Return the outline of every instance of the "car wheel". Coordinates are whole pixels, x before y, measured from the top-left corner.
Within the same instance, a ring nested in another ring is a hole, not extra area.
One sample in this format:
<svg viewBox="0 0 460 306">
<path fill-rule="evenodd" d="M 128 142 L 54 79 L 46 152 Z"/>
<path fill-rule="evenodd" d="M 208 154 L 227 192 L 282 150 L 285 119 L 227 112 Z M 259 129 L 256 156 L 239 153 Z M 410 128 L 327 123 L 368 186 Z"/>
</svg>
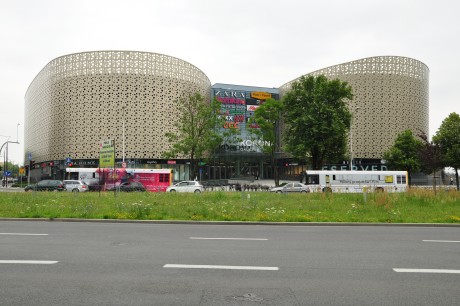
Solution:
<svg viewBox="0 0 460 306">
<path fill-rule="evenodd" d="M 79 192 L 80 191 L 76 188 L 71 191 L 75 193 Z"/>
<path fill-rule="evenodd" d="M 276 193 L 281 194 L 283 192 L 281 191 L 276 191 Z"/>
<path fill-rule="evenodd" d="M 200 193 L 202 192 L 198 189 L 193 192 L 195 193 Z"/>
<path fill-rule="evenodd" d="M 301 190 L 301 193 L 307 193 L 307 191 L 305 190 Z"/>
<path fill-rule="evenodd" d="M 171 188 L 170 192 L 176 192 L 176 190 L 172 189 Z"/>
</svg>

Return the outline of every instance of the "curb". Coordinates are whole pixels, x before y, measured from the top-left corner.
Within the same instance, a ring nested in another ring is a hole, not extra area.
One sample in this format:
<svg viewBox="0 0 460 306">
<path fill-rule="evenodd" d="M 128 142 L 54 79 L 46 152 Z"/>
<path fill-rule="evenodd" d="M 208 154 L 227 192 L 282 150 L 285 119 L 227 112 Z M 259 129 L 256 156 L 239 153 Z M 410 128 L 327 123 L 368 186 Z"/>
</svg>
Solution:
<svg viewBox="0 0 460 306">
<path fill-rule="evenodd" d="M 247 221 L 249 222 L 241 221 L 197 221 L 175 220 L 129 220 L 107 219 L 87 219 L 65 218 L 0 218 L 0 221 L 24 221 L 47 222 L 76 222 L 99 223 L 127 223 L 150 224 L 171 224 L 204 225 L 247 225 L 280 226 L 308 226 L 323 227 L 321 226 L 329 227 L 333 226 L 337 227 L 342 226 L 361 226 L 376 227 L 380 226 L 389 227 L 460 227 L 460 223 L 382 223 L 366 223 L 358 222 L 354 223 L 346 222 L 343 223 L 339 222 L 255 222 Z"/>
</svg>

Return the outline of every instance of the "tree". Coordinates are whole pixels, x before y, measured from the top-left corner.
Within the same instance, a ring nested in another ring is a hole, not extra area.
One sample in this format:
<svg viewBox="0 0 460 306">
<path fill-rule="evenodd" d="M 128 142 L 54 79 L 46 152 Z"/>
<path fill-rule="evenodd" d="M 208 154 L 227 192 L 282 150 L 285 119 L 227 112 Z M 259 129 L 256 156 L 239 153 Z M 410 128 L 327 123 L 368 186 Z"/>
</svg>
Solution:
<svg viewBox="0 0 460 306">
<path fill-rule="evenodd" d="M 440 127 L 433 138 L 433 141 L 439 145 L 444 156 L 444 167 L 451 167 L 455 170 L 456 182 L 457 190 L 459 190 L 459 178 L 458 171 L 460 167 L 460 115 L 456 113 L 451 113 L 442 123 Z"/>
<path fill-rule="evenodd" d="M 383 154 L 383 158 L 386 162 L 390 170 L 407 170 L 409 179 L 408 181 L 410 186 L 411 183 L 411 174 L 419 170 L 421 166 L 419 156 L 419 151 L 423 145 L 421 141 L 414 136 L 411 130 L 405 130 L 396 137 L 395 143 L 390 149 Z"/>
<path fill-rule="evenodd" d="M 190 160 L 191 165 L 190 180 L 197 176 L 198 162 L 203 158 L 212 153 L 217 146 L 223 141 L 223 135 L 219 132 L 219 128 L 223 123 L 223 118 L 220 117 L 219 112 L 220 103 L 215 99 L 210 103 L 206 103 L 204 97 L 197 93 L 186 99 L 178 100 L 179 120 L 174 124 L 177 130 L 173 132 L 168 132 L 164 134 L 171 145 L 171 149 L 163 153 L 164 158 L 176 158 L 180 155 L 187 156 Z"/>
<path fill-rule="evenodd" d="M 291 88 L 282 99 L 285 108 L 284 121 L 286 125 L 284 137 L 286 142 L 286 151 L 300 159 L 309 159 L 313 169 L 320 169 L 324 161 L 333 162 L 338 162 L 344 159 L 347 146 L 347 133 L 350 127 L 351 115 L 344 100 L 353 98 L 351 87 L 345 82 L 338 80 L 328 80 L 323 74 L 317 77 L 311 76 L 303 76 L 297 81 L 293 83 Z"/>
<path fill-rule="evenodd" d="M 421 171 L 426 174 L 433 174 L 433 187 L 436 195 L 436 176 L 435 178 L 436 171 L 443 169 L 443 157 L 440 146 L 432 141 L 430 142 L 427 135 L 422 131 L 418 136 L 422 139 L 423 144 L 418 153 L 421 167 Z"/>
<path fill-rule="evenodd" d="M 274 175 L 275 185 L 279 186 L 279 173 L 276 161 L 276 153 L 279 149 L 278 145 L 279 143 L 277 127 L 280 120 L 283 107 L 282 102 L 271 98 L 265 101 L 261 106 L 256 109 L 253 117 L 251 117 L 250 122 L 258 126 L 258 128 L 254 128 L 249 131 L 258 138 L 255 142 L 263 152 L 270 156 L 271 164 L 274 170 Z"/>
</svg>

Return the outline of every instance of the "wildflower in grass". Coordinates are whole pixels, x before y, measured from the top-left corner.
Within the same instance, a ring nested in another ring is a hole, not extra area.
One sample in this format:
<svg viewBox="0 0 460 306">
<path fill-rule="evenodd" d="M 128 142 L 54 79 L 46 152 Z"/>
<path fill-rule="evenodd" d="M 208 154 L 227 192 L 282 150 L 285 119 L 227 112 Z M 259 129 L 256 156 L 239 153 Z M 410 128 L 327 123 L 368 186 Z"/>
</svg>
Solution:
<svg viewBox="0 0 460 306">
<path fill-rule="evenodd" d="M 354 202 L 351 206 L 351 209 L 347 211 L 347 215 L 348 214 L 354 213 L 358 211 L 358 207 Z"/>
<path fill-rule="evenodd" d="M 268 214 L 283 214 L 285 213 L 285 209 L 283 208 L 276 209 L 275 207 L 270 207 L 272 208 L 265 208 L 265 213 Z"/>
</svg>

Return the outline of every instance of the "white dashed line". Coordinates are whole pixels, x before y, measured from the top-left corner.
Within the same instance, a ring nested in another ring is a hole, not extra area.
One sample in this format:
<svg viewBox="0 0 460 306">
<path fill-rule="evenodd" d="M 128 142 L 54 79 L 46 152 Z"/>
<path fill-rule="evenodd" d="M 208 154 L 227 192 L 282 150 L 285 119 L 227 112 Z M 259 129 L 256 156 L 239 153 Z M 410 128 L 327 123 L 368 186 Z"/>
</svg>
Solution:
<svg viewBox="0 0 460 306">
<path fill-rule="evenodd" d="M 221 238 L 203 237 L 190 237 L 190 239 L 197 240 L 235 240 L 252 241 L 266 241 L 269 239 L 263 238 Z"/>
<path fill-rule="evenodd" d="M 55 264 L 59 262 L 57 261 L 48 261 L 30 260 L 0 260 L 0 264 L 29 264 L 46 265 Z"/>
<path fill-rule="evenodd" d="M 272 271 L 276 271 L 280 269 L 277 267 L 272 267 L 250 266 L 235 266 L 213 265 L 194 265 L 174 264 L 167 264 L 162 267 L 167 268 L 173 268 L 194 269 L 214 269 L 235 270 L 255 270 Z"/>
<path fill-rule="evenodd" d="M 0 235 L 7 235 L 24 236 L 46 236 L 49 234 L 41 234 L 25 233 L 0 233 Z"/>
<path fill-rule="evenodd" d="M 396 272 L 405 273 L 435 273 L 454 274 L 460 274 L 460 270 L 440 269 L 411 269 L 397 268 L 392 269 Z"/>
<path fill-rule="evenodd" d="M 436 242 L 451 243 L 460 243 L 460 241 L 456 241 L 444 240 L 423 240 L 423 242 Z"/>
</svg>

